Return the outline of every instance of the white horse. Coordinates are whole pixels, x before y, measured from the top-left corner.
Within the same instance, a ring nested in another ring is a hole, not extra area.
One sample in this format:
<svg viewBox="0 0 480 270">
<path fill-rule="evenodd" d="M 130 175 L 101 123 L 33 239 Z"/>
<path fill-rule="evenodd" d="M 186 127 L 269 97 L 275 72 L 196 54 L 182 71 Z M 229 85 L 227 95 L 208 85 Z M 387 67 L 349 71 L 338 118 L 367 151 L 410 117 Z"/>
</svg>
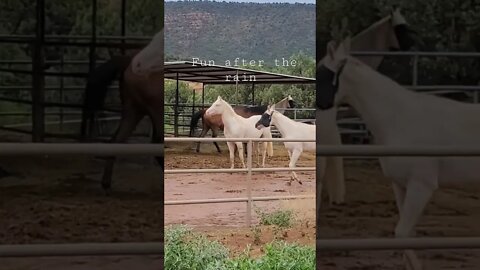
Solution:
<svg viewBox="0 0 480 270">
<path fill-rule="evenodd" d="M 260 119 L 261 115 L 255 115 L 248 118 L 245 118 L 235 113 L 231 105 L 229 104 L 219 96 L 218 96 L 217 100 L 209 107 L 205 113 L 207 116 L 212 115 L 221 115 L 224 126 L 224 134 L 226 138 L 258 138 L 262 137 L 267 138 L 272 138 L 271 132 L 270 128 L 259 130 L 255 128 L 255 123 Z M 232 170 L 234 167 L 235 144 L 237 146 L 238 154 L 244 168 L 245 168 L 243 142 L 226 142 L 229 149 L 231 166 Z M 264 148 L 262 154 L 262 166 L 265 167 L 266 154 L 268 151 L 268 156 L 273 156 L 273 147 L 272 142 L 263 142 Z"/>
<path fill-rule="evenodd" d="M 149 43 L 144 49 L 134 56 L 131 62 L 132 70 L 135 74 L 139 75 L 143 75 L 156 72 L 163 72 L 164 62 L 163 52 L 164 44 L 164 30 L 162 27 L 162 30 L 155 34 L 151 41 Z"/>
<path fill-rule="evenodd" d="M 397 7 L 387 16 L 376 22 L 369 27 L 352 38 L 352 49 L 356 51 L 388 51 L 392 49 L 401 50 L 408 50 L 414 43 L 413 34 L 405 19 Z M 326 182 L 327 191 L 330 203 L 343 203 L 345 196 L 345 188 L 342 157 L 321 157 L 317 159 L 317 175 L 318 183 L 317 196 L 320 198 L 322 182 Z M 341 139 L 336 120 L 337 114 L 337 108 L 334 107 L 328 110 L 317 110 L 316 114 L 317 132 L 318 139 L 317 143 L 322 144 L 341 145 Z M 358 56 L 357 58 L 372 68 L 377 69 L 383 60 L 384 56 Z M 318 62 L 317 68 L 323 64 L 324 59 Z M 317 85 L 317 89 L 322 88 Z M 320 209 L 319 204 L 316 209 Z M 320 203 L 320 199 L 316 200 Z"/>
<path fill-rule="evenodd" d="M 407 90 L 387 77 L 382 75 L 349 55 L 349 39 L 336 48 L 333 42 L 329 43 L 327 57 L 322 68 L 323 88 L 318 90 L 317 95 L 322 109 L 328 109 L 333 106 L 337 106 L 342 102 L 347 102 L 357 110 L 374 136 L 376 144 L 402 146 L 439 145 L 455 145 L 472 146 L 480 144 L 480 105 L 468 104 L 448 99 Z M 440 186 L 448 186 L 453 183 L 464 184 L 471 182 L 480 182 L 478 171 L 480 167 L 480 157 L 381 157 L 380 162 L 384 174 L 391 179 L 400 218 L 395 229 L 395 237 L 400 238 L 411 237 L 415 235 L 414 229 L 433 193 Z M 412 250 L 406 250 L 405 255 L 408 269 L 422 269 L 422 265 Z"/>
<path fill-rule="evenodd" d="M 282 138 L 289 139 L 309 139 L 314 141 L 312 142 L 284 142 L 285 148 L 287 149 L 290 159 L 289 168 L 294 168 L 298 159 L 303 151 L 315 151 L 316 147 L 315 143 L 316 131 L 315 125 L 312 125 L 294 121 L 281 113 L 275 110 L 275 105 L 268 107 L 267 111 L 262 115 L 260 120 L 255 125 L 256 128 L 260 130 L 264 128 L 270 128 L 271 123 L 278 129 L 282 136 Z M 295 180 L 302 184 L 295 171 L 292 171 L 292 177 L 288 184 L 291 185 L 292 180 Z"/>
</svg>

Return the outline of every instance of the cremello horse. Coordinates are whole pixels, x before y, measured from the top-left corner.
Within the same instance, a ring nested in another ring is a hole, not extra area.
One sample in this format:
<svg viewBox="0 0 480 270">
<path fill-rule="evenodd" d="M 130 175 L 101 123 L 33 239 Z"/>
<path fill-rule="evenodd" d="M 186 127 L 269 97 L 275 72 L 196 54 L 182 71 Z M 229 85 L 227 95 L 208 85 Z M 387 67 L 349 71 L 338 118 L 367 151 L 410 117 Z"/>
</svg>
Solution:
<svg viewBox="0 0 480 270">
<path fill-rule="evenodd" d="M 316 147 L 315 143 L 316 129 L 315 125 L 306 124 L 292 120 L 286 116 L 275 110 L 275 105 L 273 105 L 267 109 L 267 110 L 261 117 L 261 118 L 255 125 L 257 129 L 268 128 L 272 124 L 278 129 L 282 136 L 282 138 L 289 139 L 309 139 L 314 141 L 312 142 L 284 142 L 285 147 L 287 150 L 290 158 L 289 167 L 294 169 L 298 159 L 303 151 L 315 151 Z M 302 184 L 294 170 L 292 173 L 292 177 L 288 184 L 290 185 L 293 179 Z"/>
<path fill-rule="evenodd" d="M 231 105 L 229 104 L 219 96 L 218 96 L 217 100 L 209 107 L 205 113 L 208 116 L 217 115 L 221 115 L 224 126 L 224 134 L 226 138 L 258 138 L 262 137 L 267 138 L 272 138 L 270 128 L 259 130 L 255 128 L 255 123 L 260 119 L 261 115 L 255 115 L 248 118 L 245 118 L 235 113 Z M 227 142 L 230 155 L 231 168 L 234 169 L 234 163 L 235 145 L 237 146 L 238 154 L 244 168 L 245 168 L 243 142 Z M 264 148 L 262 154 L 262 166 L 265 167 L 265 161 L 267 151 L 269 156 L 273 156 L 273 147 L 272 142 L 263 142 Z"/>
<path fill-rule="evenodd" d="M 355 36 L 352 40 L 352 49 L 356 51 L 375 51 L 408 50 L 414 43 L 412 33 L 407 24 L 399 9 L 394 9 L 390 15 L 380 20 Z M 326 184 L 330 204 L 335 203 L 343 203 L 345 199 L 345 189 L 342 157 L 319 157 L 317 160 L 317 209 L 320 209 L 321 193 L 322 181 Z M 336 120 L 337 112 L 337 108 L 332 108 L 328 110 L 317 110 L 316 116 L 317 130 L 317 144 L 326 144 L 341 145 L 340 133 L 338 129 Z M 359 56 L 358 59 L 374 69 L 377 69 L 383 60 L 383 56 Z M 324 49 L 321 44 L 317 44 L 317 56 L 324 55 Z M 323 64 L 324 58 L 317 64 L 317 70 Z M 317 91 L 321 88 L 317 84 Z"/>
<path fill-rule="evenodd" d="M 347 102 L 357 110 L 374 136 L 376 144 L 395 146 L 447 145 L 478 145 L 480 141 L 480 106 L 451 100 L 435 96 L 409 91 L 387 77 L 380 74 L 353 57 L 349 56 L 349 41 L 348 39 L 336 49 L 333 42 L 329 44 L 327 57 L 322 67 L 322 88 L 317 91 L 318 104 L 321 109 L 328 109 L 342 102 Z M 391 179 L 400 218 L 395 229 L 395 237 L 400 238 L 411 237 L 415 235 L 414 229 L 433 193 L 440 186 L 456 183 L 479 182 L 478 168 L 480 167 L 480 158 L 476 157 L 381 157 L 380 162 L 384 174 Z M 420 262 L 413 251 L 407 250 L 405 254 L 408 269 L 422 269 Z"/>
</svg>

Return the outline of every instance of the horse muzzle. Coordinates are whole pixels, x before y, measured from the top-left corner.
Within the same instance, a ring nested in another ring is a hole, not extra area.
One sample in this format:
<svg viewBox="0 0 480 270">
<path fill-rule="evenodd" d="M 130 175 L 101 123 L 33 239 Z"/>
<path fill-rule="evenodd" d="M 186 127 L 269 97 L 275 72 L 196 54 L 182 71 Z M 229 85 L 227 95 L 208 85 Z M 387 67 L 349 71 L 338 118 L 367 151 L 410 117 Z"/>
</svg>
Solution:
<svg viewBox="0 0 480 270">
<path fill-rule="evenodd" d="M 211 116 L 215 114 L 211 111 L 209 110 L 208 109 L 205 113 L 206 116 Z"/>
<path fill-rule="evenodd" d="M 254 126 L 259 130 L 260 130 L 266 127 L 262 124 L 260 123 L 258 123 Z"/>
</svg>

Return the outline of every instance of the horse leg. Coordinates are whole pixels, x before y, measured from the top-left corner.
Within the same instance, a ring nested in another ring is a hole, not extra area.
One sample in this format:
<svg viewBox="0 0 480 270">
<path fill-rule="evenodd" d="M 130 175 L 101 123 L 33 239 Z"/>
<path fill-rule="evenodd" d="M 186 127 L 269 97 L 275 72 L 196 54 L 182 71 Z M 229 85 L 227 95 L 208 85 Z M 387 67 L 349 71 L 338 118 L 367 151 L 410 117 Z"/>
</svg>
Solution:
<svg viewBox="0 0 480 270">
<path fill-rule="evenodd" d="M 229 151 L 231 167 L 229 168 L 233 169 L 234 167 L 234 161 L 235 147 L 235 143 L 233 142 L 227 142 L 227 144 Z"/>
<path fill-rule="evenodd" d="M 154 105 L 154 108 L 150 110 L 149 115 L 150 113 L 150 117 L 152 124 L 152 143 L 156 144 L 161 143 L 163 143 L 163 133 L 164 135 L 163 128 L 163 114 L 162 110 L 158 107 Z M 155 156 L 158 165 L 162 168 L 162 172 L 164 168 L 164 158 L 160 156 Z"/>
<path fill-rule="evenodd" d="M 257 142 L 256 145 L 257 146 L 256 149 L 257 165 L 260 165 L 260 159 L 261 143 L 259 142 Z"/>
<path fill-rule="evenodd" d="M 209 127 L 204 124 L 202 130 L 202 131 L 199 137 L 201 138 L 205 137 L 209 130 Z M 197 142 L 196 151 L 197 153 L 200 152 L 200 143 L 202 142 Z"/>
<path fill-rule="evenodd" d="M 297 149 L 296 149 L 292 151 L 291 160 L 290 158 L 289 168 L 295 168 L 296 163 L 302 152 L 301 150 Z M 302 183 L 299 179 L 295 171 L 291 170 L 292 176 L 289 182 L 288 181 L 288 185 L 291 185 L 292 180 L 294 180 L 298 181 L 299 184 L 303 184 Z"/>
<path fill-rule="evenodd" d="M 212 128 L 212 138 L 216 138 L 218 135 L 218 129 L 216 128 Z M 220 148 L 217 142 L 215 141 L 213 142 L 216 148 L 218 153 L 222 153 L 221 152 Z"/>
<path fill-rule="evenodd" d="M 404 202 L 401 205 L 402 197 L 402 193 L 401 189 L 395 188 L 397 204 L 401 210 L 400 215 L 400 219 L 395 229 L 395 238 L 403 238 L 412 237 L 415 235 L 414 228 L 421 216 L 426 205 L 432 196 L 435 189 L 430 186 L 426 182 L 422 182 L 423 179 L 415 178 L 411 178 L 409 182 L 403 197 Z M 405 250 L 404 257 L 407 265 L 407 269 L 418 270 L 423 269 L 422 264 L 413 250 Z"/>
<path fill-rule="evenodd" d="M 243 168 L 246 168 L 246 166 L 244 158 L 245 153 L 243 145 L 243 142 L 238 142 L 234 143 L 236 144 L 238 152 L 239 157 L 243 166 Z"/>
<path fill-rule="evenodd" d="M 402 213 L 403 205 L 405 200 L 405 196 L 406 190 L 404 187 L 399 184 L 395 182 L 393 182 L 393 185 L 392 185 L 395 197 L 395 199 L 397 207 L 399 213 Z"/>
<path fill-rule="evenodd" d="M 128 137 L 133 131 L 139 122 L 143 118 L 143 114 L 141 114 L 133 109 L 124 112 L 121 119 L 120 125 L 110 143 L 118 143 L 125 142 Z M 106 161 L 106 165 L 104 171 L 101 184 L 104 190 L 108 195 L 111 188 L 111 184 L 114 164 L 117 157 L 107 157 Z"/>
<path fill-rule="evenodd" d="M 268 143 L 267 142 L 263 142 L 263 146 L 264 146 L 262 153 L 262 167 L 265 168 L 265 164 L 267 152 Z"/>
</svg>

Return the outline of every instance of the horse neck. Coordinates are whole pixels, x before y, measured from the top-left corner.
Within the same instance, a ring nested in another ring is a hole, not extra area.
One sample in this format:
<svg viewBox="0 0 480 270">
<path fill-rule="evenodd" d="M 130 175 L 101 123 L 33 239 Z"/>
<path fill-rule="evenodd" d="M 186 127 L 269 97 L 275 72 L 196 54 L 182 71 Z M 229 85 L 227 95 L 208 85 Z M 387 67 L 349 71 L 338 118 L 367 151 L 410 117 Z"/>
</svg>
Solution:
<svg viewBox="0 0 480 270">
<path fill-rule="evenodd" d="M 275 111 L 272 115 L 272 122 L 282 135 L 283 138 L 292 128 L 292 124 L 293 125 L 297 123 L 286 116 L 282 114 L 277 111 Z"/>
<path fill-rule="evenodd" d="M 393 81 L 370 68 L 362 64 L 357 64 L 347 64 L 342 75 L 342 88 L 346 93 L 346 101 L 358 111 L 368 128 L 380 142 L 386 137 L 388 132 L 394 130 L 396 127 L 403 126 L 399 121 L 411 121 L 410 114 L 417 118 L 421 113 L 422 108 L 415 106 L 419 96 L 417 93 L 409 91 L 405 89 Z M 404 107 L 408 104 L 408 110 Z M 401 119 L 397 116 L 401 114 Z"/>
<path fill-rule="evenodd" d="M 234 110 L 232 106 L 225 102 L 224 103 L 224 107 L 225 107 L 222 114 L 221 115 L 223 123 L 229 123 L 233 120 L 234 122 L 236 118 L 240 117 Z"/>
<path fill-rule="evenodd" d="M 390 51 L 390 38 L 392 34 L 393 29 L 391 23 L 390 17 L 386 17 L 376 23 L 357 35 L 352 39 L 351 46 L 352 51 Z M 360 60 L 372 68 L 377 69 L 383 59 L 383 56 L 357 56 L 356 58 Z"/>
<path fill-rule="evenodd" d="M 288 100 L 288 98 L 286 98 L 284 99 L 279 102 L 275 104 L 275 110 L 281 113 L 282 114 L 284 113 L 286 108 L 287 108 Z"/>
</svg>

